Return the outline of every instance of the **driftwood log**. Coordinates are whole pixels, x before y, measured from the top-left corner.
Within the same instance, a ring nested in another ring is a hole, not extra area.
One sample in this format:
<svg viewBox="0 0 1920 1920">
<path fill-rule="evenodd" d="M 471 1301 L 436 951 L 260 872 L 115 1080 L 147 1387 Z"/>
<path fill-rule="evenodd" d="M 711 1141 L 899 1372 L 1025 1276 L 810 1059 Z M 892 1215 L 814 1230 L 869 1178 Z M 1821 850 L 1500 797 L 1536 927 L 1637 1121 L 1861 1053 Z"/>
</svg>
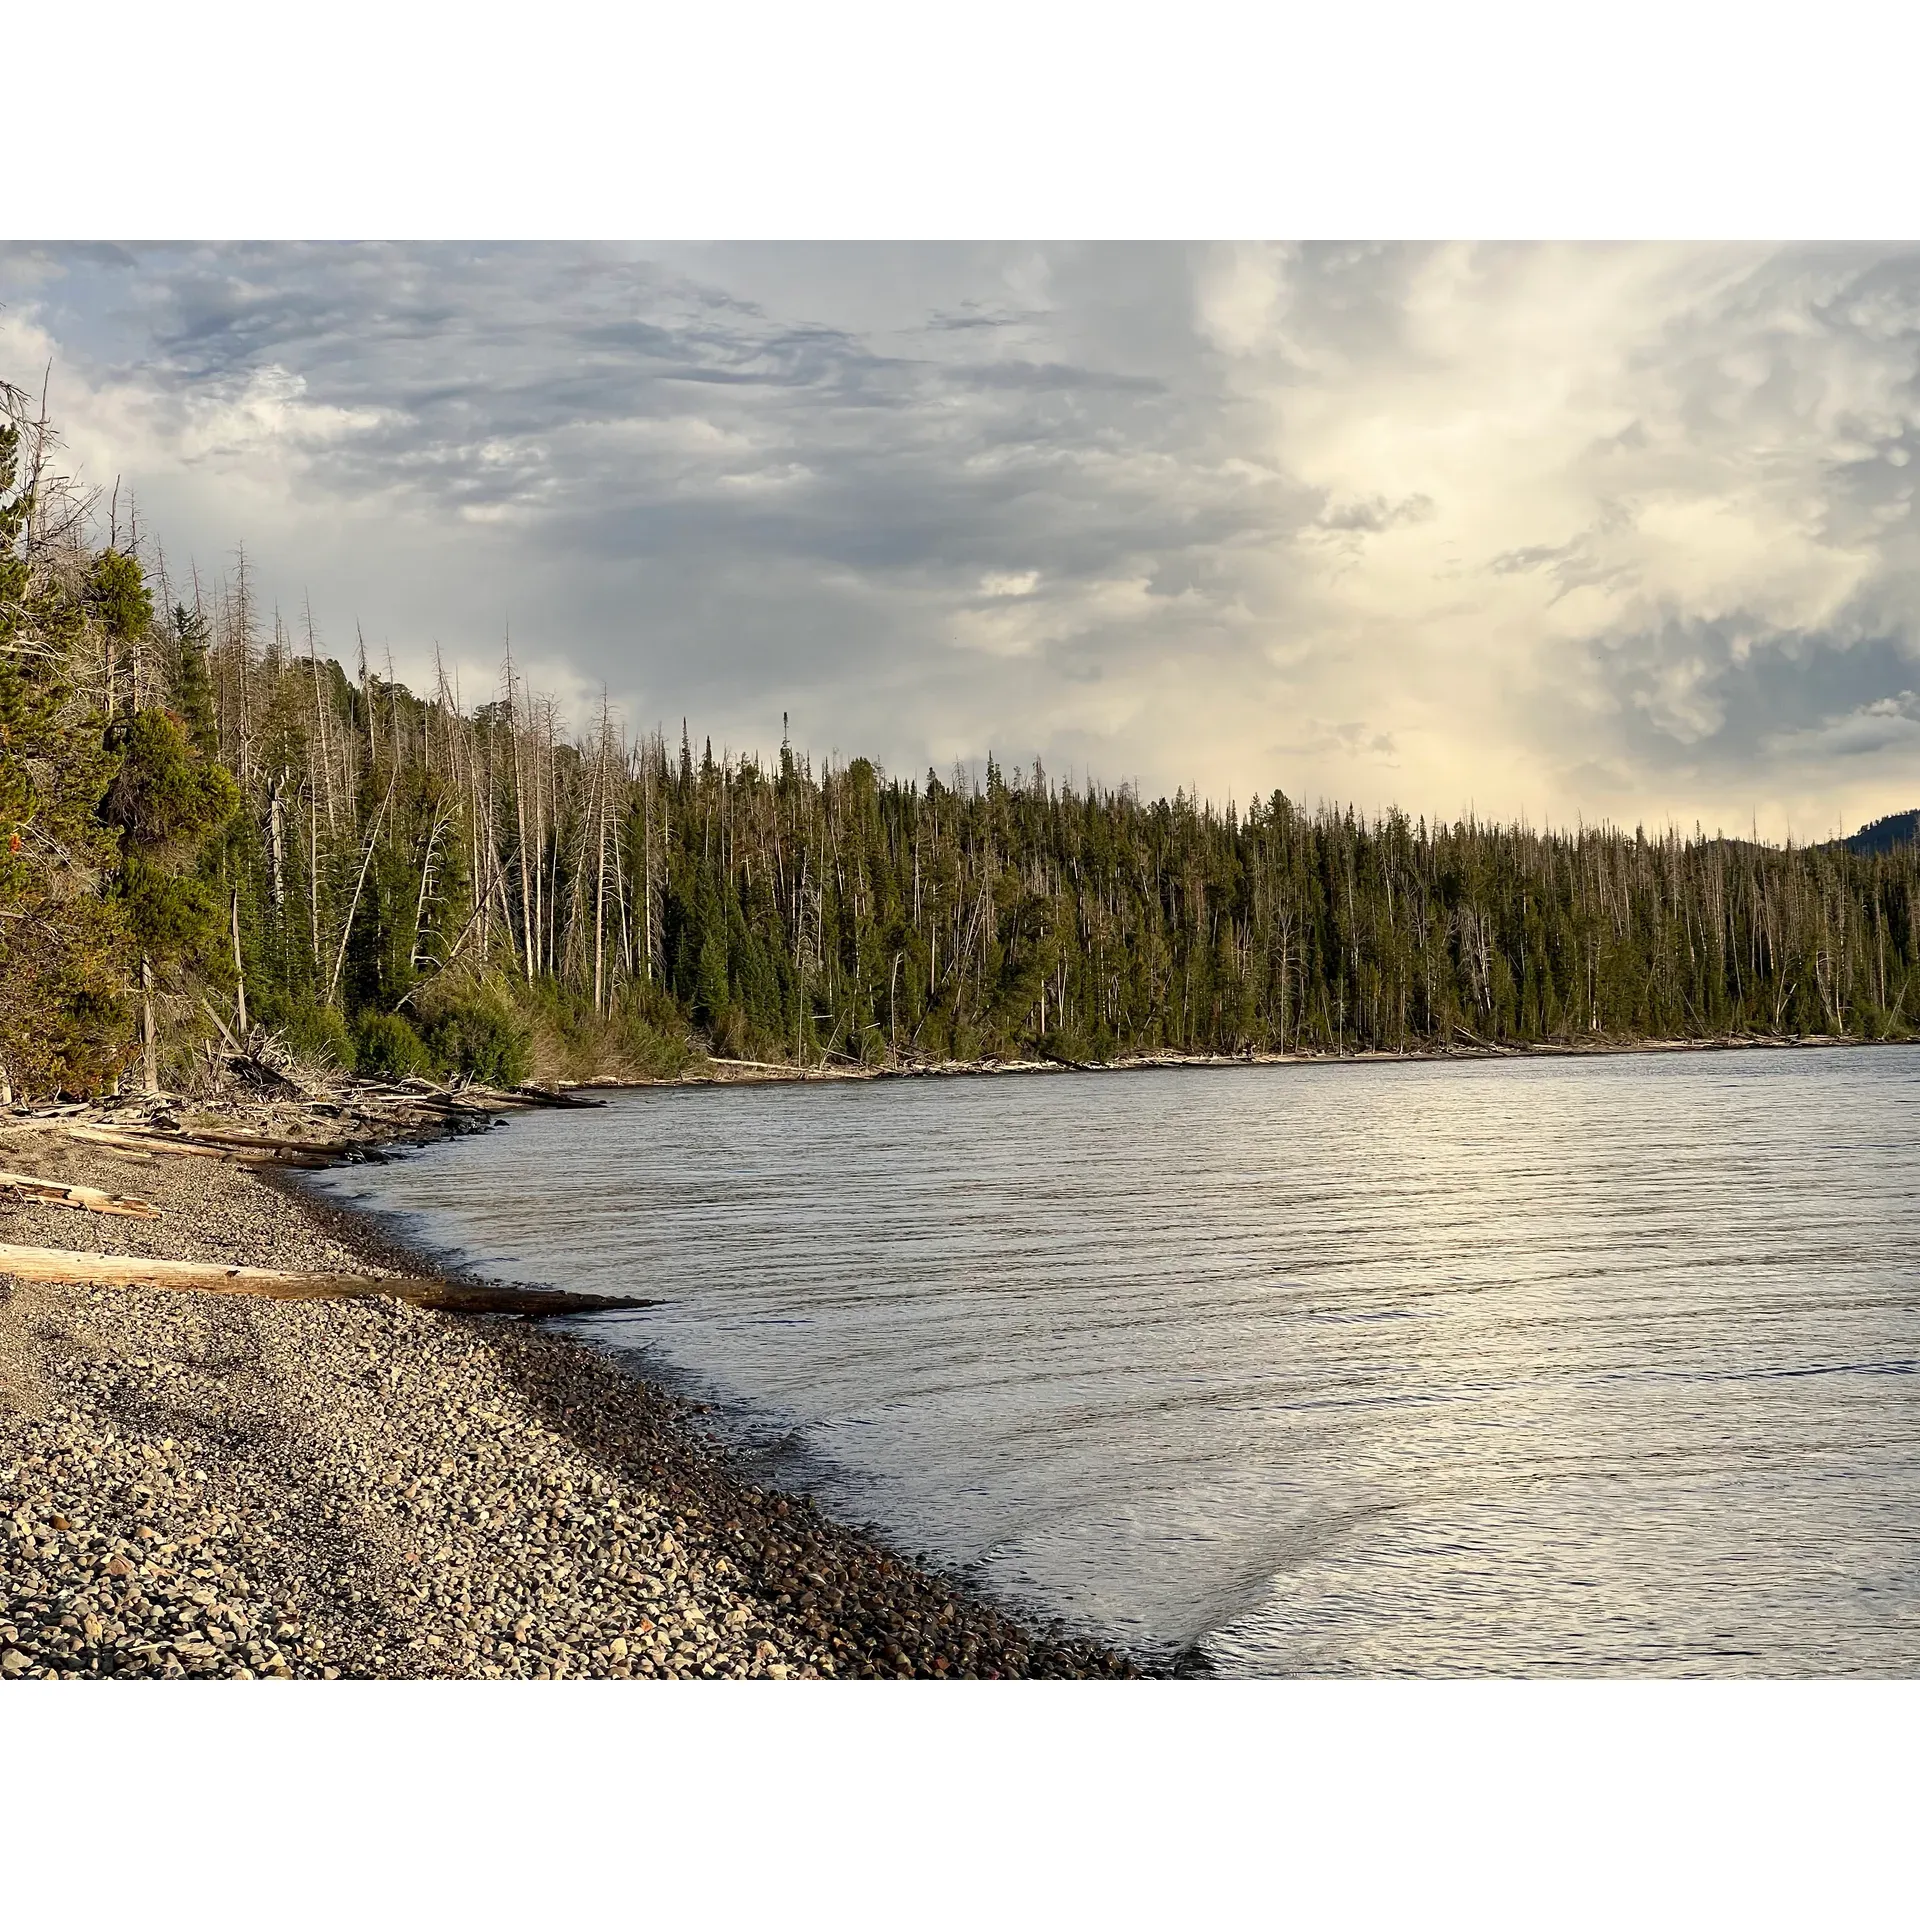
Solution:
<svg viewBox="0 0 1920 1920">
<path fill-rule="evenodd" d="M 159 1218 L 160 1210 L 142 1199 L 112 1195 L 98 1189 L 0 1170 L 0 1196 L 10 1193 L 25 1199 L 86 1210 L 98 1213 L 140 1218 Z"/>
<path fill-rule="evenodd" d="M 455 1090 L 404 1085 L 393 1090 L 361 1096 L 362 1105 L 391 1104 L 425 1108 L 437 1111 L 496 1113 L 506 1111 L 548 1108 L 569 1109 L 591 1109 L 605 1106 L 604 1100 L 541 1089 L 507 1091 L 503 1089 L 472 1087 Z"/>
<path fill-rule="evenodd" d="M 871 1070 L 838 1068 L 823 1066 L 800 1066 L 727 1056 L 714 1056 L 713 1063 L 716 1067 L 739 1067 L 772 1074 L 780 1074 L 807 1080 L 844 1078 L 865 1080 L 874 1077 Z"/>
<path fill-rule="evenodd" d="M 350 1149 L 323 1144 L 251 1140 L 245 1145 L 234 1144 L 238 1136 L 175 1134 L 152 1130 L 88 1124 L 71 1124 L 62 1129 L 71 1137 L 125 1152 L 182 1155 L 215 1158 L 243 1165 L 276 1165 L 319 1169 L 333 1166 Z"/>
<path fill-rule="evenodd" d="M 190 1144 L 243 1149 L 257 1153 L 313 1155 L 336 1158 L 357 1148 L 351 1144 L 285 1138 L 205 1128 L 197 1128 L 177 1136 L 169 1135 L 163 1137 L 180 1139 Z"/>
<path fill-rule="evenodd" d="M 579 1294 L 555 1289 L 501 1286 L 403 1275 L 377 1275 L 347 1271 L 298 1272 L 241 1266 L 74 1252 L 60 1249 L 0 1244 L 0 1274 L 31 1281 L 130 1288 L 138 1287 L 244 1295 L 281 1300 L 303 1300 L 390 1297 L 445 1311 L 542 1317 L 650 1307 L 660 1303 L 642 1298 Z"/>
</svg>

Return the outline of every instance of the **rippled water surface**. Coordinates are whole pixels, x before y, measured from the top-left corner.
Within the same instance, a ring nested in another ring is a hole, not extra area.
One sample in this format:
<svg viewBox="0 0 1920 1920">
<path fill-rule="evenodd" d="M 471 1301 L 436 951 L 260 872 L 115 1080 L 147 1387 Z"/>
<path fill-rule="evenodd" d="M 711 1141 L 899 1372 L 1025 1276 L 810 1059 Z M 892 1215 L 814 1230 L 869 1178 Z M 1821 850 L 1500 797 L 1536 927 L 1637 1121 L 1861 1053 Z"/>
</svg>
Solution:
<svg viewBox="0 0 1920 1920">
<path fill-rule="evenodd" d="M 598 1113 L 538 1112 L 480 1137 L 320 1178 L 493 1277 L 662 1295 L 665 1308 L 604 1323 L 598 1333 L 707 1399 L 775 1472 L 1039 1614 L 1064 1616 L 1158 1657 L 1195 1647 L 1223 1674 L 1920 1673 L 1920 1208 L 1914 1177 L 1920 1050 L 1892 1049 L 1125 1073 L 629 1092 Z"/>
</svg>

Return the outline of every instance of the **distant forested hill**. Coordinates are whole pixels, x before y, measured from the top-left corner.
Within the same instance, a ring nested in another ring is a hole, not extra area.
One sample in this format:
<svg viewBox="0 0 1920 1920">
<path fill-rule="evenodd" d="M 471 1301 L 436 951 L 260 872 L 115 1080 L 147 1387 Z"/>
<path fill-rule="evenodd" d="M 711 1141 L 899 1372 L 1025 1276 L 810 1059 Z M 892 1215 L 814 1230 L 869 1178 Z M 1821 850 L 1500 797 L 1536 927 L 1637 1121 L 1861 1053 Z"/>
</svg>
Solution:
<svg viewBox="0 0 1920 1920">
<path fill-rule="evenodd" d="M 575 733 L 507 661 L 494 698 L 463 707 L 443 681 L 424 694 L 334 658 L 259 603 L 244 562 L 212 590 L 184 590 L 128 528 L 100 528 L 48 467 L 45 430 L 9 392 L 0 468 L 0 1098 L 187 1072 L 206 1037 L 265 1024 L 299 1048 L 378 1072 L 674 1072 L 700 1050 L 793 1063 L 1039 1057 L 1096 1060 L 1135 1051 L 1354 1050 L 1741 1033 L 1907 1036 L 1920 1006 L 1920 849 L 1912 839 L 1796 849 L 1601 828 L 1562 832 L 1301 807 L 1278 790 L 1238 808 L 1053 782 L 1039 765 L 902 780 L 862 758 L 826 768 L 785 747 L 772 765 L 617 725 L 610 712 Z"/>
<path fill-rule="evenodd" d="M 1871 823 L 1846 838 L 1841 844 L 1850 852 L 1864 856 L 1885 854 L 1913 843 L 1920 837 L 1920 809 L 1887 816 Z"/>
</svg>

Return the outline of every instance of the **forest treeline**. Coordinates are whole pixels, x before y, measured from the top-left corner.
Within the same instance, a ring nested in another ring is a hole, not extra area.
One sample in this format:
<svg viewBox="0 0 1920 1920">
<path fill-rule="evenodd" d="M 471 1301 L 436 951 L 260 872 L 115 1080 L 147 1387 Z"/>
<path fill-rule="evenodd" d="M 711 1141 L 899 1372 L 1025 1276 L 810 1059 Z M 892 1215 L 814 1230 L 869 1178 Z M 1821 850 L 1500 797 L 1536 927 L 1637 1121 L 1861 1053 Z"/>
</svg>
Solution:
<svg viewBox="0 0 1920 1920">
<path fill-rule="evenodd" d="M 80 1091 L 182 1071 L 210 1035 L 236 1044 L 263 1027 L 301 1051 L 378 1073 L 674 1073 L 702 1053 L 793 1064 L 1035 1057 L 1098 1061 L 1137 1052 L 1356 1051 L 1739 1034 L 1907 1036 L 1920 998 L 1920 856 L 1911 842 L 1872 854 L 1590 827 L 1560 832 L 1300 807 L 1279 791 L 1238 808 L 1051 781 L 1039 765 L 900 780 L 864 758 L 822 767 L 785 745 L 774 762 L 715 753 L 688 733 L 630 735 L 607 708 L 577 729 L 506 660 L 487 700 L 463 703 L 441 673 L 424 692 L 331 653 L 307 617 L 264 607 L 243 556 L 216 582 L 175 578 L 140 529 L 51 473 L 45 423 L 9 388 L 0 462 L 0 1097 Z"/>
</svg>

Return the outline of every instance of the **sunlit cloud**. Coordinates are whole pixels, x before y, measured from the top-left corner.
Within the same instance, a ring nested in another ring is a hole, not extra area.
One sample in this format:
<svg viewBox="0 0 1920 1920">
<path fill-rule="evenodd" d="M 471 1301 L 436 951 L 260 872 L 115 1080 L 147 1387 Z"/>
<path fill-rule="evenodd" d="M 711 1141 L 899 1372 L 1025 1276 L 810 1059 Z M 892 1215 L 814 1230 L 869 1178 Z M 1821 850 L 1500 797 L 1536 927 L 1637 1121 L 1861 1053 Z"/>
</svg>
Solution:
<svg viewBox="0 0 1920 1920">
<path fill-rule="evenodd" d="M 0 375 L 34 386 L 45 367 L 70 454 L 97 483 L 130 487 L 172 567 L 219 571 L 243 540 L 260 582 L 290 608 L 310 594 L 325 645 L 364 630 L 418 679 L 435 649 L 484 680 L 511 625 L 516 654 L 569 700 L 597 702 L 602 684 L 631 719 L 767 751 L 789 712 L 797 742 L 875 756 L 902 774 L 997 758 L 1222 799 L 1273 789 L 1370 807 L 1644 819 L 1806 833 L 1919 802 L 1920 550 L 1911 510 L 1920 432 L 1920 253 L 1900 247 L 1363 246 L 273 247 L 0 251 Z"/>
</svg>

